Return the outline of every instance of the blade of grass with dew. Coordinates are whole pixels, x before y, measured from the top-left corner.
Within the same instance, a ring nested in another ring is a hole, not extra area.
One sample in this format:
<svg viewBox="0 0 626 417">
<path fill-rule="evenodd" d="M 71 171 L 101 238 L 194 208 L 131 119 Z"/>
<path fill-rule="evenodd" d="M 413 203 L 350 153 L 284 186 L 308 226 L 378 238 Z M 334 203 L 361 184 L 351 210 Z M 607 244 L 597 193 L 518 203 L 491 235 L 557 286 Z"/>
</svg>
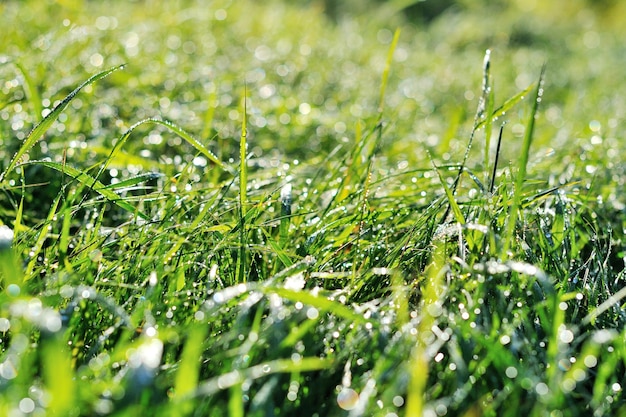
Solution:
<svg viewBox="0 0 626 417">
<path fill-rule="evenodd" d="M 543 83 L 546 65 L 545 67 L 545 63 L 542 67 L 539 78 L 537 83 L 531 110 L 525 131 L 516 179 L 515 178 L 513 199 L 508 218 L 508 222 L 501 255 L 501 259 L 508 259 L 508 252 L 514 238 L 516 224 L 518 211 L 522 205 L 522 189 L 526 176 L 527 164 L 534 131 L 535 119 L 537 115 L 538 107 L 542 97 L 543 91 Z"/>
<path fill-rule="evenodd" d="M 346 175 L 341 177 L 341 181 L 337 188 L 336 193 L 334 193 L 333 198 L 335 200 L 339 203 L 345 199 L 350 195 L 351 189 L 349 185 L 353 176 L 358 175 L 359 167 L 361 163 L 359 156 L 360 151 L 364 145 L 364 136 L 362 130 L 362 124 L 359 120 L 355 125 L 355 145 L 352 151 L 346 170 Z"/>
<path fill-rule="evenodd" d="M 136 214 L 146 220 L 151 219 L 148 215 L 140 211 L 108 188 L 98 180 L 86 173 L 78 169 L 64 164 L 48 161 L 29 161 L 19 165 L 20 166 L 31 165 L 41 165 L 56 170 L 73 178 L 82 184 L 92 188 L 92 190 L 116 205 L 132 214 Z"/>
<path fill-rule="evenodd" d="M 29 134 L 19 149 L 13 157 L 7 167 L 0 175 L 0 184 L 4 182 L 6 175 L 12 171 L 17 165 L 23 156 L 27 153 L 37 141 L 41 139 L 45 133 L 69 104 L 83 88 L 105 77 L 118 70 L 122 69 L 125 65 L 120 65 L 99 73 L 91 77 L 80 85 L 62 100 L 42 121 L 37 124 Z"/>
<path fill-rule="evenodd" d="M 147 118 L 137 122 L 127 129 L 121 137 L 116 142 L 105 162 L 101 166 L 95 177 L 97 180 L 104 171 L 115 158 L 121 149 L 125 144 L 134 130 L 145 124 L 154 124 L 163 126 L 179 136 L 192 146 L 208 159 L 224 170 L 230 173 L 234 173 L 231 167 L 223 163 L 219 158 L 183 129 L 175 124 L 169 121 L 153 118 Z"/>
<path fill-rule="evenodd" d="M 359 269 L 358 260 L 361 254 L 361 236 L 365 228 L 365 224 L 370 209 L 368 200 L 370 189 L 372 173 L 373 155 L 369 158 L 363 190 L 361 194 L 361 200 L 359 204 L 360 210 L 358 222 L 356 226 L 357 234 L 354 240 L 354 254 L 352 262 L 351 280 L 354 283 L 356 279 L 357 271 Z"/>
<path fill-rule="evenodd" d="M 425 272 L 425 287 L 423 291 L 423 301 L 420 313 L 422 318 L 418 325 L 417 340 L 409 360 L 410 372 L 410 379 L 407 390 L 406 411 L 406 416 L 424 416 L 425 396 L 429 374 L 429 359 L 427 355 L 428 344 L 428 335 L 432 333 L 432 328 L 436 323 L 439 307 L 439 295 L 442 291 L 445 262 L 445 242 L 440 241 L 435 243 L 431 261 Z"/>
<path fill-rule="evenodd" d="M 218 392 L 248 380 L 252 381 L 261 378 L 274 374 L 281 373 L 311 372 L 330 368 L 333 363 L 332 359 L 313 357 L 304 357 L 295 361 L 291 359 L 282 359 L 271 361 L 244 369 L 232 371 L 226 374 L 211 379 L 201 383 L 190 397 L 204 397 L 212 395 Z"/>
<path fill-rule="evenodd" d="M 284 185 L 281 189 L 280 194 L 280 203 L 281 207 L 280 214 L 279 235 L 279 239 L 280 247 L 284 249 L 286 248 L 288 240 L 288 235 L 290 224 L 291 215 L 292 195 L 292 185 L 288 183 Z"/>
<path fill-rule="evenodd" d="M 200 358 L 202 357 L 203 343 L 205 339 L 207 330 L 206 325 L 195 323 L 187 332 L 187 339 L 184 346 L 179 363 L 174 382 L 174 390 L 176 397 L 183 397 L 193 392 L 198 386 L 200 370 Z M 183 411 L 180 415 L 185 415 L 189 414 L 193 405 L 191 404 L 182 404 Z"/>
<path fill-rule="evenodd" d="M 15 61 L 14 64 L 18 70 L 21 74 L 24 81 L 24 87 L 26 95 L 33 108 L 35 114 L 36 120 L 43 116 L 42 101 L 37 88 L 29 74 L 24 67 L 20 62 Z"/>
<path fill-rule="evenodd" d="M 42 226 L 36 241 L 30 252 L 31 258 L 27 265 L 23 280 L 27 281 L 33 278 L 33 271 L 37 262 L 37 260 L 42 249 L 45 241 L 48 236 L 48 226 L 52 221 L 57 212 L 57 209 L 63 193 L 59 193 L 53 202 L 48 213 L 48 215 Z"/>
<path fill-rule="evenodd" d="M 224 170 L 232 174 L 236 173 L 232 168 L 219 159 L 216 155 L 199 142 L 183 129 L 170 121 L 157 119 L 152 119 L 152 122 L 163 126 L 175 133 L 191 145 L 203 155 L 209 159 L 212 162 Z"/>
<path fill-rule="evenodd" d="M 242 385 L 244 381 L 234 384 L 229 388 L 228 414 L 229 417 L 244 417 L 244 406 L 243 402 L 244 394 Z"/>
<path fill-rule="evenodd" d="M 484 81 L 487 85 L 484 87 L 487 91 L 486 98 L 486 113 L 487 115 L 485 123 L 485 146 L 484 153 L 483 170 L 485 174 L 485 180 L 489 177 L 489 157 L 491 145 L 492 127 L 494 119 L 493 114 L 494 110 L 495 94 L 493 90 L 493 82 L 491 81 L 489 68 L 487 68 Z"/>
<path fill-rule="evenodd" d="M 246 255 L 245 228 L 245 224 L 247 197 L 247 87 L 244 87 L 244 94 L 242 106 L 243 108 L 243 113 L 241 129 L 240 144 L 239 190 L 239 204 L 240 208 L 239 213 L 240 218 L 239 235 L 239 254 L 237 264 L 237 276 L 240 283 L 247 281 L 245 267 L 246 263 L 245 259 Z"/>
<path fill-rule="evenodd" d="M 490 73 L 490 56 L 491 52 L 488 48 L 485 53 L 483 64 L 483 80 L 481 88 L 482 92 L 474 119 L 474 125 L 471 131 L 467 146 L 465 150 L 464 155 L 457 174 L 455 177 L 452 187 L 452 195 L 455 196 L 462 175 L 465 169 L 476 133 L 478 129 L 479 121 L 484 118 L 485 106 L 489 99 L 490 91 L 489 75 Z M 449 205 L 446 209 L 442 218 L 442 223 L 446 219 L 452 206 Z"/>
<path fill-rule="evenodd" d="M 489 186 L 489 194 L 493 194 L 495 183 L 495 181 L 499 159 L 501 146 L 504 124 L 502 124 L 500 128 L 499 133 L 496 150 L 495 156 L 494 160 L 492 173 Z"/>
<path fill-rule="evenodd" d="M 75 403 L 77 380 L 74 374 L 70 352 L 67 348 L 67 342 L 59 335 L 53 335 L 42 339 L 42 357 L 44 365 L 43 368 L 43 378 L 45 382 L 46 391 L 49 396 L 48 411 L 50 416 L 64 417 L 71 413 L 75 407 Z"/>
<path fill-rule="evenodd" d="M 443 188 L 445 192 L 450 207 L 457 222 L 464 226 L 465 222 L 465 219 L 461 210 L 458 204 L 455 199 L 452 191 L 447 185 L 444 179 L 429 152 L 427 154 Z M 441 220 L 445 222 L 445 218 Z"/>
<path fill-rule="evenodd" d="M 137 185 L 163 177 L 164 175 L 160 173 L 156 172 L 150 172 L 137 175 L 113 184 L 106 185 L 104 188 L 119 192 L 127 189 L 132 188 Z"/>
<path fill-rule="evenodd" d="M 360 325 L 364 325 L 369 321 L 343 304 L 329 299 L 323 296 L 317 296 L 305 291 L 296 291 L 283 288 L 262 288 L 261 290 L 265 293 L 273 293 L 283 298 L 296 302 L 300 302 L 304 304 L 309 305 L 319 310 L 331 313 Z"/>
<path fill-rule="evenodd" d="M 71 206 L 75 197 L 73 195 L 64 202 L 63 207 L 59 210 L 62 215 L 62 222 L 60 235 L 58 241 L 59 262 L 65 266 L 68 272 L 72 272 L 73 268 L 67 258 L 68 250 L 70 242 L 70 228 L 72 223 Z M 78 193 L 78 190 L 73 190 L 72 194 Z"/>
<path fill-rule="evenodd" d="M 394 36 L 391 43 L 389 48 L 385 65 L 383 72 L 380 91 L 379 98 L 379 104 L 378 108 L 379 118 L 379 122 L 382 117 L 384 106 L 384 99 L 386 90 L 388 83 L 388 79 L 392 61 L 393 61 L 393 56 L 399 40 L 400 34 L 400 30 L 399 28 L 395 30 Z"/>
<path fill-rule="evenodd" d="M 501 106 L 494 110 L 491 116 L 492 121 L 500 117 L 505 115 L 508 111 L 525 98 L 536 86 L 535 84 L 530 84 L 527 88 L 520 92 L 515 95 L 506 101 Z M 478 122 L 475 128 L 478 129 L 485 125 L 488 119 L 489 118 L 484 118 Z"/>
<path fill-rule="evenodd" d="M 218 103 L 217 94 L 217 88 L 214 88 L 209 94 L 207 105 L 207 109 L 204 115 L 203 122 L 203 129 L 200 136 L 202 140 L 207 140 L 211 131 L 215 112 Z M 219 147 L 217 151 L 221 150 Z"/>
</svg>

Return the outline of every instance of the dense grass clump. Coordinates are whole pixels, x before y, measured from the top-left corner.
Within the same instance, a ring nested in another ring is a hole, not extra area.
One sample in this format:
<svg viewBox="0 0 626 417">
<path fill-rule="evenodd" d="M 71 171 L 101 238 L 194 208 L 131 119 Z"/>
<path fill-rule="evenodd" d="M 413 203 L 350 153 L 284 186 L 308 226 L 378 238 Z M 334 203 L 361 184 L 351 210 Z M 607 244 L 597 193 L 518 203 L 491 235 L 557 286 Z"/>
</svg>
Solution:
<svg viewBox="0 0 626 417">
<path fill-rule="evenodd" d="M 413 5 L 403 12 L 402 2 L 349 3 L 318 2 L 144 1 L 114 3 L 64 1 L 3 3 L 0 114 L 0 415 L 310 416 L 544 416 L 626 415 L 624 279 L 625 243 L 624 155 L 624 85 L 615 81 L 624 59 L 619 3 L 606 2 L 605 10 L 583 2 L 445 2 L 445 7 Z"/>
</svg>

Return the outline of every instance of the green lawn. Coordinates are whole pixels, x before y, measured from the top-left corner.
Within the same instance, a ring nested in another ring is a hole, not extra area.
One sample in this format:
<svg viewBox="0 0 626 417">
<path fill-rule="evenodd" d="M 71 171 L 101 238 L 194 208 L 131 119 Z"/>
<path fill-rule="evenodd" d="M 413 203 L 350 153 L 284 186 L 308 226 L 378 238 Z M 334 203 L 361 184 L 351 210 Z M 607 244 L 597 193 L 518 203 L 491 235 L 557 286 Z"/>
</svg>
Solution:
<svg viewBox="0 0 626 417">
<path fill-rule="evenodd" d="M 625 311 L 626 207 L 625 183 L 626 51 L 622 19 L 626 6 L 617 0 L 411 1 L 146 0 L 122 1 L 0 1 L 0 416 L 8 416 L 520 416 L 626 416 L 626 315 Z"/>
</svg>

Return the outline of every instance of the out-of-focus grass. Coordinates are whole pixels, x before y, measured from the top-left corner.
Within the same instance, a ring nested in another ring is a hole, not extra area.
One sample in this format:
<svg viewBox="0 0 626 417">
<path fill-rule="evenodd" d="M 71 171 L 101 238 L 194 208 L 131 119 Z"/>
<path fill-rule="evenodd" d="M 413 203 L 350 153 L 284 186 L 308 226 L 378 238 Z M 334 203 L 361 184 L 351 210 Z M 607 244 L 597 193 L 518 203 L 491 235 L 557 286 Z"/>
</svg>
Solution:
<svg viewBox="0 0 626 417">
<path fill-rule="evenodd" d="M 327 2 L 136 1 L 111 3 L 60 1 L 2 2 L 0 128 L 0 220 L 1 292 L 0 297 L 0 415 L 231 415 L 485 415 L 619 415 L 626 411 L 623 393 L 624 351 L 624 167 L 623 163 L 624 86 L 618 75 L 624 59 L 619 2 L 483 2 L 455 1 L 442 11 L 418 2 L 403 15 L 395 2 L 342 4 L 330 13 Z M 502 127 L 502 145 L 495 171 L 497 133 Z M 487 48 L 491 50 L 490 66 L 480 68 Z M 126 63 L 122 71 L 103 72 Z"/>
</svg>

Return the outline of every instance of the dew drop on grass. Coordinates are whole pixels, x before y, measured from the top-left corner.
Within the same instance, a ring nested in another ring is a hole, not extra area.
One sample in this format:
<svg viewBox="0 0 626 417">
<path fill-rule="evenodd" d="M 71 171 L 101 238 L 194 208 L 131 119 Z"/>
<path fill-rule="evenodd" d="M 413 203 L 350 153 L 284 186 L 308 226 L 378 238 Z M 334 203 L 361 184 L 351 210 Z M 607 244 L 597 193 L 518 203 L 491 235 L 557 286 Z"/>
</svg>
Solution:
<svg viewBox="0 0 626 417">
<path fill-rule="evenodd" d="M 19 410 L 23 413 L 28 414 L 32 413 L 35 409 L 35 402 L 30 398 L 26 397 L 26 398 L 21 399 L 19 403 Z"/>
<path fill-rule="evenodd" d="M 4 318 L 0 318 L 0 332 L 7 332 L 10 328 L 10 321 L 6 318 L 2 317 Z"/>
<path fill-rule="evenodd" d="M 516 378 L 518 374 L 518 370 L 514 367 L 513 366 L 509 366 L 505 371 L 505 373 L 507 377 L 512 379 Z"/>
<path fill-rule="evenodd" d="M 549 388 L 546 383 L 540 382 L 535 386 L 535 390 L 537 393 L 537 394 L 541 396 L 546 395 L 549 393 Z"/>
<path fill-rule="evenodd" d="M 571 343 L 574 339 L 574 335 L 572 331 L 570 330 L 565 329 L 561 329 L 559 333 L 559 338 L 560 342 L 567 344 Z"/>
<path fill-rule="evenodd" d="M 558 366 L 561 371 L 567 371 L 571 368 L 571 364 L 569 360 L 565 359 L 562 359 L 558 361 Z"/>
<path fill-rule="evenodd" d="M 312 319 L 310 320 L 317 319 L 319 316 L 319 312 L 316 308 L 312 307 L 311 307 L 307 310 L 306 314 L 308 319 Z"/>
<path fill-rule="evenodd" d="M 6 290 L 9 295 L 15 297 L 19 296 L 21 291 L 20 287 L 18 285 L 14 284 L 9 284 L 11 285 L 8 285 Z"/>
<path fill-rule="evenodd" d="M 350 388 L 346 387 L 342 388 L 337 397 L 337 402 L 340 408 L 346 410 L 350 410 L 355 409 L 358 403 L 359 397 L 358 393 L 354 390 Z"/>
<path fill-rule="evenodd" d="M 592 368 L 596 366 L 597 364 L 597 358 L 593 355 L 587 355 L 583 360 L 584 363 L 588 368 Z"/>
</svg>

